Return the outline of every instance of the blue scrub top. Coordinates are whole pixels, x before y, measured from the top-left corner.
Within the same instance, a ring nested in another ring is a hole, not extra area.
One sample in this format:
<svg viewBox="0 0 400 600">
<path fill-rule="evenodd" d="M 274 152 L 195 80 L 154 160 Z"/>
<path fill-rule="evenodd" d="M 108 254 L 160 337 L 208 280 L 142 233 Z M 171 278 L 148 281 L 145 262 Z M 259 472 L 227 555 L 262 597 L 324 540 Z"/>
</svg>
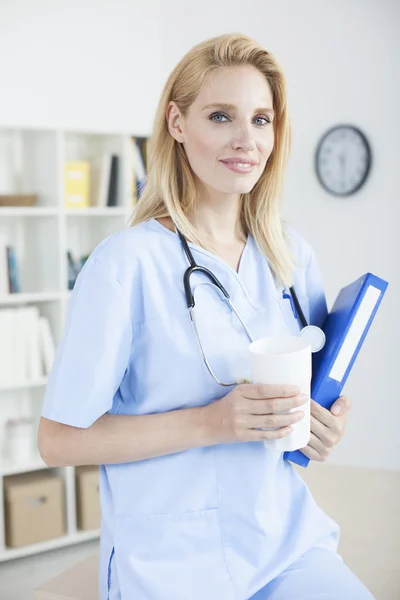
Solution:
<svg viewBox="0 0 400 600">
<path fill-rule="evenodd" d="M 99 467 L 102 511 L 100 569 L 99 578 L 101 600 L 150 600 L 247 600 L 314 545 L 336 550 L 338 541 L 338 527 L 315 503 L 306 485 L 283 454 L 267 449 L 262 442 L 245 442 L 202 447 L 140 461 Z M 203 363 L 188 314 L 182 278 L 188 265 L 178 236 L 153 219 L 108 237 L 94 250 L 80 274 L 73 291 L 64 331 L 49 379 L 42 412 L 43 417 L 85 429 L 105 413 L 141 415 L 207 405 L 231 391 L 216 384 Z M 289 302 L 276 287 L 268 262 L 258 249 L 253 237 L 249 235 L 237 273 L 218 256 L 190 243 L 195 261 L 214 272 L 228 292 L 255 340 L 270 335 L 300 334 Z M 248 339 L 241 324 L 201 273 L 191 279 L 195 294 L 197 322 L 206 355 L 218 377 L 225 382 L 249 376 Z M 308 323 L 321 326 L 327 312 L 321 277 L 312 247 L 293 229 L 286 226 L 296 257 L 295 288 Z"/>
</svg>

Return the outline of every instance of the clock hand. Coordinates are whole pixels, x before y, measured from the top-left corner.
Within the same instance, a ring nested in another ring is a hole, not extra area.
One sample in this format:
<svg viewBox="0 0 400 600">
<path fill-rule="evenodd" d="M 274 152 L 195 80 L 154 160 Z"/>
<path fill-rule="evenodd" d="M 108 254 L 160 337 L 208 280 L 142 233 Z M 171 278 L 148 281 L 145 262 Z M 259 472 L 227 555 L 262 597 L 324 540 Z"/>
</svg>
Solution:
<svg viewBox="0 0 400 600">
<path fill-rule="evenodd" d="M 340 153 L 339 156 L 339 160 L 341 169 L 342 181 L 342 187 L 344 190 L 345 184 L 345 166 L 346 158 L 345 153 Z"/>
</svg>

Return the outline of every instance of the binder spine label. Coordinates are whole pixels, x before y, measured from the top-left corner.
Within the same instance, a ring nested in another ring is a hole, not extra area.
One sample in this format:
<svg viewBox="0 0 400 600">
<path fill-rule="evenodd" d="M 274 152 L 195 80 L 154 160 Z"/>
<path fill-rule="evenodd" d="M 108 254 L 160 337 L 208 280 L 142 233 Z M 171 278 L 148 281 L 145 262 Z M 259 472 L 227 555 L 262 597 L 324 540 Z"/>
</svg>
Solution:
<svg viewBox="0 0 400 600">
<path fill-rule="evenodd" d="M 382 293 L 382 291 L 374 286 L 369 285 L 367 290 L 363 297 L 358 310 L 351 324 L 345 340 L 338 354 L 329 374 L 330 378 L 335 380 L 341 382 L 345 374 L 355 352 L 359 344 L 370 319 Z"/>
</svg>

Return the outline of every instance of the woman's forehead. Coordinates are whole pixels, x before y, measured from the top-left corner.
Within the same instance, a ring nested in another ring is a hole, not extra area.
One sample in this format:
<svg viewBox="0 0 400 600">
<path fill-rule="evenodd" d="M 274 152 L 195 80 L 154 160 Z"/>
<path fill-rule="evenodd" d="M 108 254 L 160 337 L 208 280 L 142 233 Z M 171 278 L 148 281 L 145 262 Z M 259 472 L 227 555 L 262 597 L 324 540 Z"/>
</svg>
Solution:
<svg viewBox="0 0 400 600">
<path fill-rule="evenodd" d="M 237 106 L 238 108 L 243 105 L 254 105 L 253 108 L 263 108 L 272 110 L 273 106 L 273 99 L 271 87 L 263 74 L 257 69 L 250 65 L 245 65 L 238 67 L 222 68 L 216 69 L 212 72 L 207 80 L 201 87 L 194 102 L 199 110 L 208 110 L 216 104 L 230 106 L 231 109 Z"/>
</svg>

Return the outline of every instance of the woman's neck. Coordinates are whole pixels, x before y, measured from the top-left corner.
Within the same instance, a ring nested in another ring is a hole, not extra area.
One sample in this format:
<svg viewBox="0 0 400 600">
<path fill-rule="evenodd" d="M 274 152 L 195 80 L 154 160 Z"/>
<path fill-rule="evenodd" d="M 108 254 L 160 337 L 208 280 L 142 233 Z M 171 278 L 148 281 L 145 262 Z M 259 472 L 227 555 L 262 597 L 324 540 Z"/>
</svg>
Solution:
<svg viewBox="0 0 400 600">
<path fill-rule="evenodd" d="M 238 195 L 230 196 L 225 195 L 217 200 L 205 196 L 202 200 L 197 202 L 196 208 L 193 213 L 188 215 L 188 218 L 199 234 L 203 239 L 207 239 L 212 246 L 229 246 L 235 243 L 244 241 L 241 232 L 239 224 L 240 206 L 240 198 Z"/>
<path fill-rule="evenodd" d="M 236 272 L 238 270 L 242 253 L 246 243 L 246 238 L 241 231 L 238 221 L 239 215 L 239 205 L 233 202 L 230 204 L 220 205 L 204 203 L 198 204 L 196 211 L 192 215 L 186 215 L 198 233 L 203 239 L 208 241 L 215 250 L 217 255 L 224 259 Z M 170 217 L 158 218 L 160 223 L 172 231 L 175 231 L 174 223 Z"/>
</svg>

